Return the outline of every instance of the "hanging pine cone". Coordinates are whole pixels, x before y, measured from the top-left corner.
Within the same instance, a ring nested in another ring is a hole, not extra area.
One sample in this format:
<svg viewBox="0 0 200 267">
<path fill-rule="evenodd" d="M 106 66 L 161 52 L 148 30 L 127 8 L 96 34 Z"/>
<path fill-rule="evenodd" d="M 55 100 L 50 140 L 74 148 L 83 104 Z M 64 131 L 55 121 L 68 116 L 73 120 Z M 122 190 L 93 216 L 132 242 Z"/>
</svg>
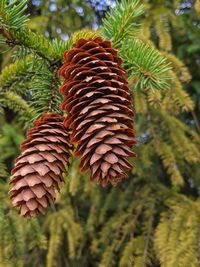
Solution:
<svg viewBox="0 0 200 267">
<path fill-rule="evenodd" d="M 64 121 L 65 126 L 72 129 L 71 140 L 72 143 L 79 143 L 75 154 L 81 156 L 80 168 L 83 171 L 91 168 L 91 179 L 104 186 L 109 182 L 113 185 L 115 185 L 124 178 L 127 177 L 126 171 L 132 167 L 126 158 L 137 156 L 131 150 L 132 145 L 136 143 L 134 133 L 132 122 L 133 113 L 131 103 L 131 98 L 130 93 L 125 76 L 126 72 L 121 66 L 122 61 L 117 54 L 117 50 L 113 49 L 110 41 L 104 41 L 100 38 L 87 40 L 81 39 L 75 44 L 73 49 L 65 52 L 64 58 L 65 62 L 59 71 L 60 76 L 64 77 L 65 81 L 60 90 L 65 96 L 64 101 L 60 107 L 69 113 Z"/>
<path fill-rule="evenodd" d="M 69 143 L 69 135 L 63 124 L 63 118 L 54 113 L 52 114 L 43 114 L 42 117 L 34 122 L 35 127 L 27 132 L 28 137 L 21 145 L 21 155 L 16 160 L 15 166 L 12 172 L 11 180 L 12 188 L 10 191 L 10 196 L 14 207 L 20 207 L 20 214 L 23 216 L 35 217 L 38 212 L 44 214 L 45 209 L 55 198 L 55 191 L 59 190 L 59 186 L 63 179 L 62 174 L 65 170 L 65 165 L 69 165 L 69 151 L 72 147 Z"/>
</svg>

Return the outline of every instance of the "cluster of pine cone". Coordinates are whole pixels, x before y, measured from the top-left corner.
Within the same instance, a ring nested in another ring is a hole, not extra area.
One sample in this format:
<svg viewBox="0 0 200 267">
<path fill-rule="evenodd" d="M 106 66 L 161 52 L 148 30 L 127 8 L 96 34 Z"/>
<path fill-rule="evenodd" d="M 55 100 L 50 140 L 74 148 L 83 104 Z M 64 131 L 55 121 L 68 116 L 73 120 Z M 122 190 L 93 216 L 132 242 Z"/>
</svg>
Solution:
<svg viewBox="0 0 200 267">
<path fill-rule="evenodd" d="M 131 165 L 127 159 L 137 155 L 131 150 L 134 143 L 136 144 L 132 120 L 134 115 L 132 110 L 130 93 L 125 75 L 126 73 L 122 66 L 122 61 L 118 54 L 117 50 L 113 49 L 110 41 L 105 41 L 100 38 L 86 40 L 81 38 L 72 49 L 64 53 L 64 63 L 59 71 L 59 75 L 64 77 L 64 82 L 59 91 L 64 95 L 64 100 L 60 107 L 68 115 L 64 118 L 56 114 L 43 114 L 41 118 L 35 122 L 34 128 L 28 131 L 28 137 L 21 145 L 21 154 L 16 160 L 15 166 L 12 171 L 10 196 L 14 207 L 19 207 L 21 215 L 34 217 L 38 213 L 44 213 L 45 208 L 55 199 L 55 192 L 59 190 L 60 184 L 63 180 L 62 175 L 66 170 L 66 165 L 69 165 L 70 150 L 76 145 L 75 156 L 80 156 L 80 170 L 85 171 L 89 169 L 91 174 L 91 180 L 100 183 L 104 186 L 108 183 L 115 185 L 123 179 L 127 177 L 127 170 L 131 169 Z"/>
</svg>

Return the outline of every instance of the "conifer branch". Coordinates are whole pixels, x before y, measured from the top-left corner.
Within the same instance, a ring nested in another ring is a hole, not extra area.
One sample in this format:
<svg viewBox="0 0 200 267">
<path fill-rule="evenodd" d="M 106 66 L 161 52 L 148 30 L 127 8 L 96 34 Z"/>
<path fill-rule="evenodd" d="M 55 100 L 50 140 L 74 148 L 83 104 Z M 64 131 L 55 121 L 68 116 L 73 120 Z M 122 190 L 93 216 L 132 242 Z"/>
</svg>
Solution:
<svg viewBox="0 0 200 267">
<path fill-rule="evenodd" d="M 200 212 L 199 208 L 198 203 L 180 195 L 177 195 L 172 198 L 169 198 L 166 202 L 170 210 L 162 214 L 161 220 L 157 227 L 155 232 L 154 245 L 155 250 L 161 265 L 161 266 L 165 266 L 163 264 L 167 263 L 167 266 L 176 266 L 180 264 L 185 267 L 190 266 L 195 266 L 195 267 L 199 265 L 199 240 L 200 236 L 199 225 L 199 218 Z M 190 250 L 187 248 L 190 247 Z"/>
<path fill-rule="evenodd" d="M 30 89 L 31 90 L 33 94 L 31 100 L 31 106 L 33 106 L 36 110 L 38 114 L 42 114 L 40 113 L 45 112 L 53 111 L 59 114 L 61 113 L 60 109 L 59 108 L 59 104 L 61 103 L 62 97 L 59 92 L 58 89 L 60 83 L 58 78 L 56 78 L 56 73 L 55 73 L 49 69 L 48 64 L 43 63 L 41 66 L 36 72 L 32 79 L 32 81 Z"/>
<path fill-rule="evenodd" d="M 30 107 L 30 106 L 23 98 L 16 94 L 10 91 L 4 92 L 1 91 L 0 94 L 1 98 L 0 103 L 2 106 L 7 107 L 11 109 L 20 115 L 20 120 L 23 120 L 24 122 L 28 122 L 32 121 L 33 117 L 36 116 L 36 113 L 34 109 Z"/>
<path fill-rule="evenodd" d="M 124 66 L 127 71 L 130 82 L 134 84 L 134 89 L 156 89 L 160 90 L 169 88 L 170 83 L 170 79 L 169 70 L 171 69 L 170 65 L 162 55 L 153 47 L 148 45 L 137 39 L 132 40 L 127 40 L 123 44 L 120 50 L 120 54 L 124 61 Z"/>
<path fill-rule="evenodd" d="M 5 0 L 1 0 L 0 7 L 0 19 L 1 23 L 5 26 L 6 31 L 12 29 L 18 29 L 24 26 L 29 19 L 28 20 L 29 15 L 25 15 L 24 12 L 26 11 L 27 7 L 28 0 L 21 0 L 23 1 L 15 0 L 9 2 Z"/>
<path fill-rule="evenodd" d="M 142 257 L 142 261 L 144 264 L 148 261 L 145 259 L 147 259 L 149 247 L 150 246 L 151 238 L 153 230 L 154 217 L 155 209 L 155 203 L 152 203 L 148 211 L 150 211 L 150 216 L 147 228 L 146 240 L 143 253 Z"/>
<path fill-rule="evenodd" d="M 50 65 L 55 64 L 55 60 L 53 57 L 53 50 L 51 46 L 51 44 L 48 39 L 41 35 L 39 36 L 30 30 L 26 28 L 24 28 L 20 30 L 13 31 L 13 34 L 6 33 L 5 38 L 7 34 L 8 38 L 9 36 L 9 40 L 7 37 L 6 44 L 12 47 L 14 46 L 18 46 L 25 47 L 29 49 L 40 57 L 44 59 L 49 62 Z"/>
<path fill-rule="evenodd" d="M 27 95 L 29 87 L 27 84 L 31 78 L 35 73 L 35 70 L 38 69 L 39 65 L 41 64 L 39 58 L 35 58 L 31 55 L 27 55 L 29 56 L 22 57 L 21 59 L 14 60 L 16 61 L 3 68 L 3 69 L 0 76 L 0 82 L 1 86 L 0 90 L 6 91 L 10 91 L 15 92 L 20 95 Z"/>
<path fill-rule="evenodd" d="M 45 59 L 51 64 L 51 45 L 49 41 L 45 37 L 41 36 L 38 37 L 35 33 L 25 27 L 25 25 L 28 20 L 29 15 L 23 15 L 23 14 L 27 7 L 28 0 L 19 1 L 17 0 L 13 1 L 8 5 L 6 0 L 2 0 L 0 7 L 0 36 L 0 42 L 5 43 L 10 46 L 24 46 L 32 50 L 41 57 Z"/>
<path fill-rule="evenodd" d="M 0 158 L 0 179 L 5 178 L 9 175 L 8 174 L 6 166 L 4 161 Z"/>
<path fill-rule="evenodd" d="M 112 40 L 113 44 L 114 47 L 118 48 L 120 47 L 123 40 L 128 39 L 134 35 L 138 27 L 138 23 L 136 21 L 137 17 L 139 17 L 143 12 L 144 8 L 142 4 L 137 0 L 122 0 L 122 2 L 117 1 L 115 7 L 111 8 L 110 12 L 106 14 L 106 16 L 104 20 L 103 18 L 102 24 L 102 28 L 101 28 L 103 36 L 107 39 L 108 39 Z"/>
<path fill-rule="evenodd" d="M 20 111 L 20 103 L 22 103 L 21 110 L 27 110 L 27 112 L 30 107 L 30 113 L 33 117 L 31 118 L 36 118 L 43 112 L 52 112 L 53 109 L 58 113 L 60 113 L 59 104 L 62 98 L 58 92 L 59 80 L 56 73 L 57 69 L 50 69 L 46 61 L 38 57 L 34 57 L 33 55 L 29 55 L 18 60 L 4 68 L 0 77 L 0 81 L 2 84 L 0 91 L 4 96 L 6 100 L 6 104 L 15 111 Z M 32 109 L 36 110 L 34 113 Z M 19 97 L 22 96 L 23 98 Z"/>
</svg>

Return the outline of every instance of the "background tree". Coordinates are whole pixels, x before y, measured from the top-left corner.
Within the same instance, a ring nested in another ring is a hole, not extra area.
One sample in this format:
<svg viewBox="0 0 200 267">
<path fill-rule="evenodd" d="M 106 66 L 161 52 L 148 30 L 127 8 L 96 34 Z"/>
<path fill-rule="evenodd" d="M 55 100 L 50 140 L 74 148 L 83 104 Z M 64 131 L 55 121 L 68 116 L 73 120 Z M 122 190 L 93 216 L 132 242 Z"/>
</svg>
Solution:
<svg viewBox="0 0 200 267">
<path fill-rule="evenodd" d="M 15 9 L 4 1 L 0 3 L 1 48 L 4 52 L 1 57 L 0 96 L 0 164 L 1 188 L 0 203 L 0 266 L 11 266 L 44 267 L 63 266 L 106 267 L 115 266 L 124 267 L 129 266 L 178 267 L 199 266 L 200 249 L 199 244 L 200 231 L 199 184 L 200 171 L 199 164 L 199 73 L 199 1 L 142 1 L 143 7 L 136 1 L 123 1 L 105 18 L 101 32 L 95 33 L 89 29 L 75 32 L 82 28 L 95 28 L 109 6 L 93 1 L 28 1 L 28 12 L 32 14 L 28 22 L 21 12 L 27 1 L 16 1 L 19 5 Z M 45 216 L 32 220 L 21 219 L 12 208 L 7 196 L 9 175 L 14 159 L 19 154 L 18 145 L 24 138 L 24 131 L 32 126 L 33 121 L 46 111 L 55 111 L 61 114 L 59 107 L 61 99 L 58 89 L 60 82 L 56 74 L 61 63 L 63 52 L 71 48 L 73 42 L 82 37 L 89 37 L 101 34 L 107 39 L 111 39 L 123 59 L 134 101 L 138 142 L 136 149 L 140 157 L 134 161 L 135 166 L 128 179 L 115 187 L 108 186 L 104 189 L 89 182 L 89 175 L 79 173 L 77 160 L 73 160 L 61 194 Z"/>
</svg>

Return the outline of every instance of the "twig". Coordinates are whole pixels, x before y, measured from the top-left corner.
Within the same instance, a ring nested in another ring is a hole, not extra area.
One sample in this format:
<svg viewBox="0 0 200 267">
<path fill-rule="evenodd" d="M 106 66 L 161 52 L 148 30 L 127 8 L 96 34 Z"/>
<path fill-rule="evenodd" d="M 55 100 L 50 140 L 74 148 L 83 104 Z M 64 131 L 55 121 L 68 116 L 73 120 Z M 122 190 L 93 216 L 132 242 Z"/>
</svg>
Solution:
<svg viewBox="0 0 200 267">
<path fill-rule="evenodd" d="M 4 36 L 7 40 L 6 43 L 10 46 L 16 46 L 16 45 L 20 46 L 24 46 L 32 50 L 40 57 L 48 61 L 50 65 L 51 68 L 51 65 L 53 69 L 57 68 L 58 69 L 60 65 L 59 66 L 60 60 L 61 59 L 51 59 L 49 58 L 44 54 L 39 51 L 37 51 L 34 47 L 26 45 L 25 45 L 14 37 L 11 33 L 10 31 L 6 31 L 4 27 L 0 23 L 0 34 Z"/>
<path fill-rule="evenodd" d="M 0 34 L 4 36 L 7 40 L 12 40 L 13 38 L 13 36 L 3 28 L 2 24 L 0 24 Z"/>
</svg>

